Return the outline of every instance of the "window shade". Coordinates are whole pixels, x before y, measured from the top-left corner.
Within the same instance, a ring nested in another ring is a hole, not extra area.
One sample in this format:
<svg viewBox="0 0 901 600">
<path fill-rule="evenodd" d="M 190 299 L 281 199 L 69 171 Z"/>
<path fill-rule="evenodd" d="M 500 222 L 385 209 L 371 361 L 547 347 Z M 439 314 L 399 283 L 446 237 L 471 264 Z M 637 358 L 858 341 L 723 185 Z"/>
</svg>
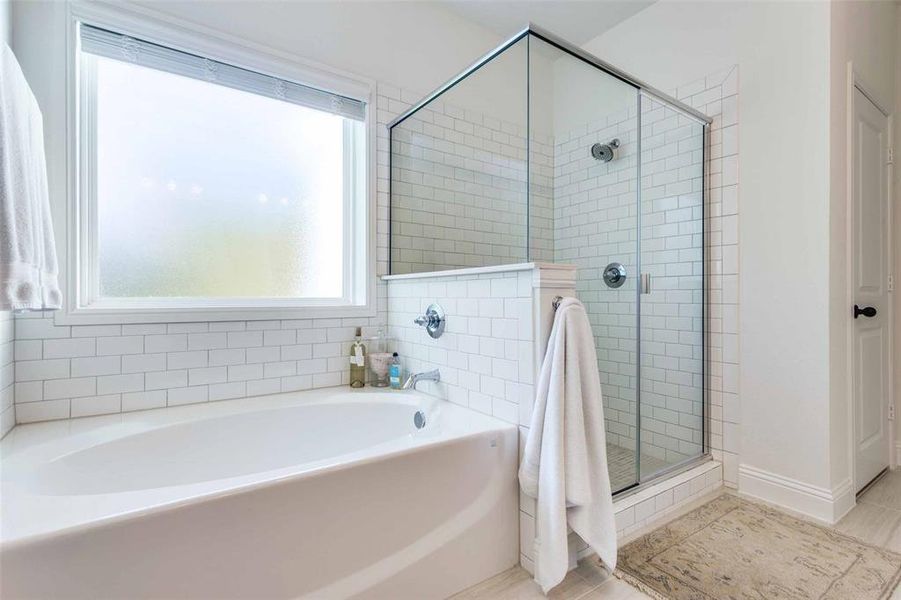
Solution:
<svg viewBox="0 0 901 600">
<path fill-rule="evenodd" d="M 365 103 L 315 88 L 252 71 L 196 55 L 176 50 L 138 39 L 81 23 L 80 27 L 82 51 L 103 57 L 130 62 L 158 70 L 202 80 L 272 98 L 361 121 L 365 119 Z"/>
</svg>

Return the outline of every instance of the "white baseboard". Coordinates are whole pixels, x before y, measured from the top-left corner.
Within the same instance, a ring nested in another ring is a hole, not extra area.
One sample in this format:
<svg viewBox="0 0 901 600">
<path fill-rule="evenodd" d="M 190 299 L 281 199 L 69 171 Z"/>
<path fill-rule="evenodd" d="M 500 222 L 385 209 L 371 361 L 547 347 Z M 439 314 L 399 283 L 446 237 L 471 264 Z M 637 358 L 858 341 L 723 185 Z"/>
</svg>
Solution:
<svg viewBox="0 0 901 600">
<path fill-rule="evenodd" d="M 854 495 L 850 479 L 844 481 L 832 490 L 789 478 L 747 465 L 741 464 L 739 468 L 739 493 L 756 498 L 828 524 L 834 524 L 855 505 Z"/>
</svg>

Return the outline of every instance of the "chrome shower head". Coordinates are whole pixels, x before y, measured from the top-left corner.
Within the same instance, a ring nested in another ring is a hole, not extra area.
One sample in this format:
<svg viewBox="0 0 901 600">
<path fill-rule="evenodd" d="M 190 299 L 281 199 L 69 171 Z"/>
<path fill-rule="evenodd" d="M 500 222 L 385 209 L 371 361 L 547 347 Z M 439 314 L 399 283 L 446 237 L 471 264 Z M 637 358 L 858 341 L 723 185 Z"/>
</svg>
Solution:
<svg viewBox="0 0 901 600">
<path fill-rule="evenodd" d="M 606 144 L 596 143 L 591 146 L 591 155 L 596 159 L 603 162 L 609 162 L 615 158 L 614 150 L 619 147 L 620 143 L 619 139 L 615 138 Z"/>
</svg>

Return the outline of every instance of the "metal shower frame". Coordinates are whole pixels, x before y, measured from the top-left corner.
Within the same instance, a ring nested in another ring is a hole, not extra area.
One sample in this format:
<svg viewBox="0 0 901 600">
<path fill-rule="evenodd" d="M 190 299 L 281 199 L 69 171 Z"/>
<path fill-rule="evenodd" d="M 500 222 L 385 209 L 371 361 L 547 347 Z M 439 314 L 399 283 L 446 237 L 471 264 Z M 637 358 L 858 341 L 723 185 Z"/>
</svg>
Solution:
<svg viewBox="0 0 901 600">
<path fill-rule="evenodd" d="M 393 128 L 401 123 L 523 39 L 536 38 L 574 57 L 583 61 L 637 89 L 638 150 L 637 177 L 641 181 L 641 96 L 647 96 L 696 121 L 702 126 L 702 200 L 701 204 L 702 242 L 701 302 L 702 344 L 701 372 L 702 390 L 702 451 L 700 456 L 691 458 L 655 473 L 649 481 L 641 481 L 640 459 L 641 427 L 640 372 L 636 378 L 636 442 L 637 448 L 636 483 L 616 492 L 617 496 L 634 493 L 664 476 L 680 472 L 710 458 L 709 393 L 707 360 L 708 356 L 707 263 L 709 256 L 707 229 L 708 169 L 707 159 L 709 155 L 710 129 L 713 120 L 705 114 L 556 35 L 530 22 L 526 27 L 428 95 L 388 123 L 389 143 L 389 220 L 389 274 L 391 270 L 391 189 L 392 175 L 391 154 Z M 529 239 L 530 153 L 529 135 L 526 135 L 526 204 L 527 240 Z M 636 352 L 639 357 L 638 368 L 641 364 L 641 312 L 639 308 L 636 318 Z M 531 122 L 529 99 L 530 81 L 527 67 L 526 82 L 527 95 L 526 102 L 527 124 Z M 636 296 L 639 307 L 641 287 L 637 285 Z M 637 185 L 639 207 L 641 202 L 641 186 Z M 641 213 L 639 209 L 637 227 L 641 228 Z M 531 244 L 527 243 L 527 256 L 531 255 Z M 640 271 L 640 250 L 637 257 Z"/>
</svg>

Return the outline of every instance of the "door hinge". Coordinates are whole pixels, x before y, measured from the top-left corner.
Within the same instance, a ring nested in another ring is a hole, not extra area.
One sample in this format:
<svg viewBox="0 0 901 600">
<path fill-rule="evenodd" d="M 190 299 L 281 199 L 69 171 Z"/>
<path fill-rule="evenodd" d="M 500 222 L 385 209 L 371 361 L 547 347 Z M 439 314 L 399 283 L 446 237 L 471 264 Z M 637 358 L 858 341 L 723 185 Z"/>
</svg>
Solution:
<svg viewBox="0 0 901 600">
<path fill-rule="evenodd" d="M 894 148 L 889 146 L 888 151 L 888 160 L 887 164 L 892 165 L 894 162 Z"/>
<path fill-rule="evenodd" d="M 895 420 L 895 408 L 894 404 L 889 404 L 888 407 L 888 420 L 893 421 Z"/>
<path fill-rule="evenodd" d="M 894 280 L 893 275 L 889 274 L 887 280 L 887 291 L 892 292 L 894 289 Z"/>
</svg>

